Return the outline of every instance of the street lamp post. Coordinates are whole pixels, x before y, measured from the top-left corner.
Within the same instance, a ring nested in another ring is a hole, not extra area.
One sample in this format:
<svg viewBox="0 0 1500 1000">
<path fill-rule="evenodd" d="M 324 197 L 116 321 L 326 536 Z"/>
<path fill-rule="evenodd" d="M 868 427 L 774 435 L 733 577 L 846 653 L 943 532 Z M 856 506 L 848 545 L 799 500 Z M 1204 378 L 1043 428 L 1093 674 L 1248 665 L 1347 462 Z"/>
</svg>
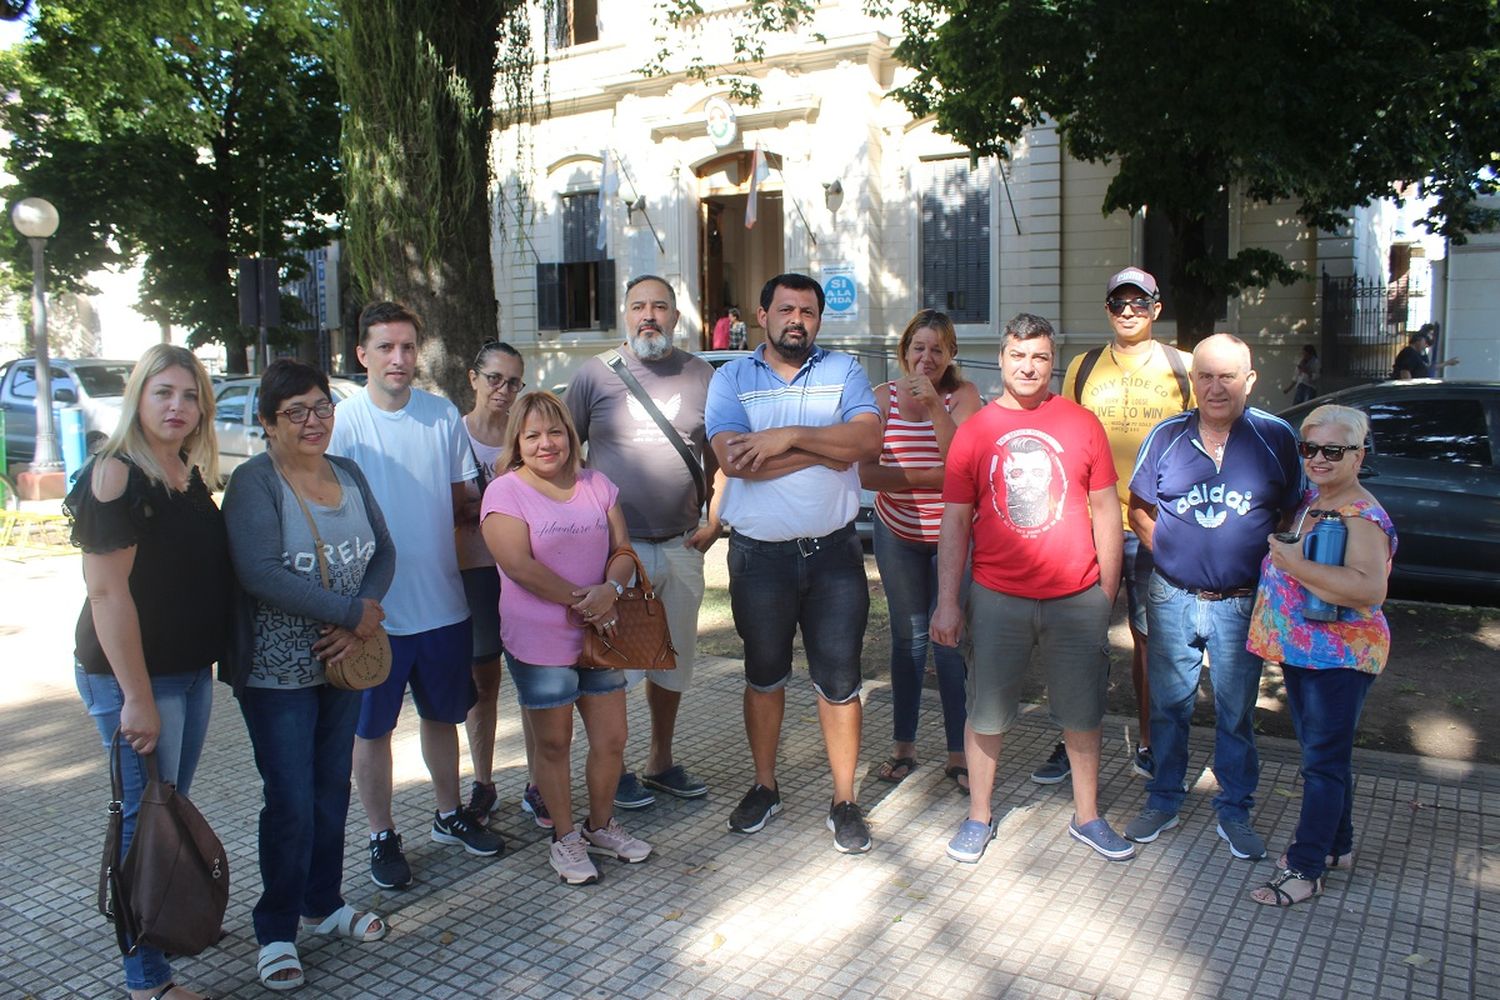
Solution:
<svg viewBox="0 0 1500 1000">
<path fill-rule="evenodd" d="M 15 227 L 30 242 L 33 259 L 33 287 L 32 298 L 36 384 L 36 436 L 31 471 L 35 473 L 57 472 L 63 468 L 54 423 L 48 344 L 45 284 L 45 251 L 47 240 L 56 232 L 59 222 L 58 210 L 43 198 L 29 197 L 16 203 L 12 211 L 12 220 Z"/>
</svg>

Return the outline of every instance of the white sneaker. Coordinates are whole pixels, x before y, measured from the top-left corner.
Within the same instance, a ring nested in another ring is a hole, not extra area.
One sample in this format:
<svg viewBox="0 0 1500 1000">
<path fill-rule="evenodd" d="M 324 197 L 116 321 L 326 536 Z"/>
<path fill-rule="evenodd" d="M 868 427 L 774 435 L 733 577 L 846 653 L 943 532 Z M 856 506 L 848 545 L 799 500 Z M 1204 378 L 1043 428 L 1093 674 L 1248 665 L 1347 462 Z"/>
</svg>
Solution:
<svg viewBox="0 0 1500 1000">
<path fill-rule="evenodd" d="M 576 829 L 550 845 L 549 861 L 564 883 L 571 885 L 583 885 L 597 883 L 600 877 L 597 869 L 588 856 L 589 847 Z"/>
<path fill-rule="evenodd" d="M 630 864 L 643 862 L 651 853 L 651 845 L 626 833 L 613 816 L 606 826 L 597 830 L 590 830 L 585 823 L 582 829 L 588 852 L 609 856 Z"/>
</svg>

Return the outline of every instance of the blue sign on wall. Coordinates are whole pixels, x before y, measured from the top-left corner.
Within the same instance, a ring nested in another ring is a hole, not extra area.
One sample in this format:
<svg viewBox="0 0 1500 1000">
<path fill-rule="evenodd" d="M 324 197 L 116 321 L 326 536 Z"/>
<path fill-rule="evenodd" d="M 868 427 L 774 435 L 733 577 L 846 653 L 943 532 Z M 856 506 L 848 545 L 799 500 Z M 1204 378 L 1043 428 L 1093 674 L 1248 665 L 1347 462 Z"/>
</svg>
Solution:
<svg viewBox="0 0 1500 1000">
<path fill-rule="evenodd" d="M 850 320 L 858 317 L 858 285 L 852 273 L 852 268 L 847 265 L 830 265 L 823 268 L 823 287 L 825 298 L 825 319 L 837 319 Z"/>
</svg>

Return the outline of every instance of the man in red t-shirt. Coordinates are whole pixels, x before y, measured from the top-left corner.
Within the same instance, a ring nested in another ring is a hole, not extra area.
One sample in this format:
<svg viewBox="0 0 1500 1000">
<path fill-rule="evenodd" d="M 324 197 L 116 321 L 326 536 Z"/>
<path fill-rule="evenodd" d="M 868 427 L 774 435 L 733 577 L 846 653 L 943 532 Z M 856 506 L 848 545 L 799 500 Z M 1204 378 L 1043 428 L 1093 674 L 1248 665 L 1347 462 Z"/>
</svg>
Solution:
<svg viewBox="0 0 1500 1000">
<path fill-rule="evenodd" d="M 1021 312 L 1007 324 L 999 357 L 1005 393 L 959 427 L 950 445 L 943 491 L 945 506 L 939 541 L 939 596 L 929 631 L 934 641 L 955 646 L 965 625 L 971 636 L 965 747 L 970 775 L 970 810 L 946 849 L 956 861 L 978 862 L 996 829 L 990 803 L 1003 735 L 1017 719 L 1021 683 L 1033 648 L 1038 646 L 1046 665 L 1051 718 L 1063 730 L 1072 770 L 1075 811 L 1068 832 L 1111 861 L 1132 857 L 1135 848 L 1112 830 L 1097 808 L 1100 735 L 1109 665 L 1107 629 L 1120 578 L 1123 536 L 1111 448 L 1100 420 L 1083 407 L 1050 391 L 1055 332 L 1044 318 Z M 972 579 L 966 623 L 959 608 L 960 585 L 972 538 Z"/>
</svg>

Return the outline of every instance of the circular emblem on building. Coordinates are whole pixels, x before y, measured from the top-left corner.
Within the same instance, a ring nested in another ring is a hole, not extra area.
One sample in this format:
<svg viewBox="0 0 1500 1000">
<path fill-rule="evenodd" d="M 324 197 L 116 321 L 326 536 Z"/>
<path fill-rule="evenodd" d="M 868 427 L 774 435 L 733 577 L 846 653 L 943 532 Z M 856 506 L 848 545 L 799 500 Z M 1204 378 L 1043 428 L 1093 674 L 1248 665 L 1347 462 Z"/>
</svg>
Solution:
<svg viewBox="0 0 1500 1000">
<path fill-rule="evenodd" d="M 728 101 L 720 97 L 713 97 L 706 102 L 704 111 L 707 135 L 717 148 L 724 148 L 734 142 L 737 136 L 737 125 L 735 111 Z"/>
</svg>

